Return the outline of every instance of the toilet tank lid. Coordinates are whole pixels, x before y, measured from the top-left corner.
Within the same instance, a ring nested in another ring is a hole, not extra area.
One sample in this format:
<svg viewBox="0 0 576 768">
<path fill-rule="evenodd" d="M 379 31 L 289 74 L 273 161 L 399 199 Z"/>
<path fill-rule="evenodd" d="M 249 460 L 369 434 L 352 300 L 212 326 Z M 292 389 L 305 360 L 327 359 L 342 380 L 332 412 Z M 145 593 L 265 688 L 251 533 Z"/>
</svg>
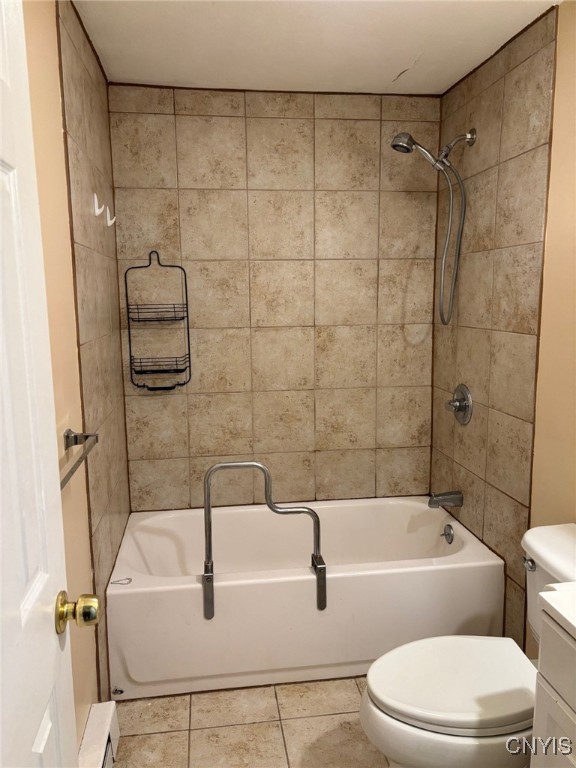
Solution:
<svg viewBox="0 0 576 768">
<path fill-rule="evenodd" d="M 533 527 L 524 534 L 522 541 L 522 547 L 531 558 L 560 582 L 567 582 L 576 580 L 576 522 L 556 525 Z"/>
</svg>

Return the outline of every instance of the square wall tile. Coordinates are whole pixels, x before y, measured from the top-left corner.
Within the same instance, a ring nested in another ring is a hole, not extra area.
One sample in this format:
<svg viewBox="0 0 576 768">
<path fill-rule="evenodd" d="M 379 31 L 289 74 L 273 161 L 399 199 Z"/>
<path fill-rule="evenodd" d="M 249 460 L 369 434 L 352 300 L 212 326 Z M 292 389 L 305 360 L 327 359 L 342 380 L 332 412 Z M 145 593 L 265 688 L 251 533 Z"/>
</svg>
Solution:
<svg viewBox="0 0 576 768">
<path fill-rule="evenodd" d="M 245 100 L 243 92 L 235 91 L 207 90 L 185 89 L 177 88 L 174 93 L 175 99 L 175 114 L 203 116 L 243 116 L 245 112 Z"/>
<path fill-rule="evenodd" d="M 434 324 L 433 361 L 433 385 L 447 391 L 452 391 L 459 382 L 456 379 L 456 355 L 457 327 L 453 325 L 445 326 L 441 324 Z"/>
<path fill-rule="evenodd" d="M 490 407 L 528 421 L 534 422 L 534 408 L 537 342 L 537 336 L 492 331 L 490 386 Z"/>
<path fill-rule="evenodd" d="M 483 538 L 484 518 L 484 510 L 486 486 L 485 481 L 455 462 L 453 482 L 454 487 L 462 491 L 464 501 L 462 507 L 450 510 L 456 518 L 479 538 Z"/>
<path fill-rule="evenodd" d="M 174 114 L 174 91 L 170 88 L 161 88 L 137 86 L 109 85 L 108 90 L 109 112 Z"/>
<path fill-rule="evenodd" d="M 382 191 L 380 198 L 380 232 L 379 245 L 380 257 L 393 259 L 408 258 L 434 258 L 435 250 L 436 206 L 438 200 L 435 192 L 390 192 Z"/>
<path fill-rule="evenodd" d="M 237 190 L 180 190 L 179 194 L 182 255 L 185 260 L 211 260 L 248 259 L 248 222 L 246 192 Z"/>
<path fill-rule="evenodd" d="M 454 432 L 456 422 L 452 413 L 446 410 L 445 403 L 452 399 L 452 394 L 443 390 L 434 387 L 433 394 L 433 407 L 432 418 L 433 422 L 432 431 L 432 445 L 444 454 L 452 458 L 454 454 Z"/>
<path fill-rule="evenodd" d="M 251 387 L 251 366 L 250 329 L 194 329 L 190 330 L 191 366 L 192 376 L 187 388 L 189 392 L 236 392 L 249 391 Z"/>
<path fill-rule="evenodd" d="M 381 108 L 381 97 L 376 95 L 353 94 L 349 95 L 335 94 L 326 94 L 320 93 L 315 95 L 315 118 L 321 118 L 344 119 L 368 119 L 379 120 Z"/>
<path fill-rule="evenodd" d="M 313 121 L 306 119 L 247 118 L 248 165 L 248 187 L 252 189 L 313 190 L 314 157 L 313 150 Z"/>
<path fill-rule="evenodd" d="M 467 385 L 471 392 L 474 402 L 488 405 L 489 399 L 490 365 L 490 356 L 491 340 L 490 331 L 482 329 L 460 327 L 458 328 L 457 347 L 457 375 L 458 381 Z"/>
<path fill-rule="evenodd" d="M 520 246 L 494 251 L 494 278 L 492 327 L 496 329 L 520 333 L 536 334 L 538 330 L 538 322 L 543 255 L 543 247 L 541 243 L 530 245 Z"/>
<path fill-rule="evenodd" d="M 283 392 L 254 392 L 254 449 L 258 452 L 274 452 L 309 451 L 314 449 L 314 396 L 312 392 L 300 391 L 287 391 Z"/>
<path fill-rule="evenodd" d="M 315 197 L 315 259 L 373 259 L 378 257 L 378 192 L 332 191 L 317 191 Z"/>
<path fill-rule="evenodd" d="M 180 258 L 180 237 L 177 190 L 151 189 L 126 189 L 116 188 L 115 193 L 117 259 L 145 259 L 151 250 L 158 250 L 163 261 L 173 261 Z"/>
<path fill-rule="evenodd" d="M 254 391 L 312 389 L 314 385 L 314 329 L 310 327 L 287 327 L 285 328 L 260 328 L 252 330 L 252 384 Z"/>
<path fill-rule="evenodd" d="M 273 453 L 255 453 L 255 460 L 262 462 L 271 472 L 273 484 L 272 496 L 275 502 L 288 503 L 298 501 L 309 501 L 315 499 L 315 453 L 309 452 Z M 261 474 L 255 474 L 254 487 L 256 503 L 264 503 L 264 480 Z"/>
<path fill-rule="evenodd" d="M 493 278 L 493 252 L 463 254 L 460 262 L 457 300 L 458 304 L 458 321 L 460 325 L 478 328 L 490 328 L 492 320 Z"/>
<path fill-rule="evenodd" d="M 475 128 L 477 133 L 476 140 L 472 146 L 467 146 L 464 142 L 463 159 L 464 177 L 469 177 L 494 166 L 499 162 L 499 149 L 502 119 L 504 83 L 502 78 L 470 101 L 467 106 L 466 133 L 471 128 Z"/>
<path fill-rule="evenodd" d="M 407 124 L 406 120 L 382 121 L 381 148 L 381 173 L 380 186 L 382 190 L 411 191 L 409 192 L 422 191 L 436 192 L 438 172 L 416 152 L 405 154 L 394 151 L 390 145 L 396 134 L 407 131 L 414 135 L 417 141 L 433 154 L 437 154 L 439 137 L 439 125 L 435 122 L 411 122 Z"/>
<path fill-rule="evenodd" d="M 129 461 L 131 510 L 135 512 L 152 510 L 189 508 L 190 504 L 189 471 L 189 458 L 184 458 L 174 459 Z"/>
<path fill-rule="evenodd" d="M 112 411 L 115 404 L 113 400 L 114 378 L 117 372 L 113 364 L 115 360 L 113 356 L 112 339 L 111 335 L 106 335 L 84 344 L 80 347 L 80 365 L 82 376 L 82 382 L 85 428 L 90 431 L 96 431 Z"/>
<path fill-rule="evenodd" d="M 127 397 L 125 402 L 126 416 L 128 456 L 130 460 L 181 458 L 188 456 L 187 399 L 185 395 L 151 398 Z"/>
<path fill-rule="evenodd" d="M 315 394 L 316 412 L 316 449 L 320 451 L 324 450 L 370 448 L 375 448 L 375 430 L 376 390 L 369 388 L 350 389 L 316 390 Z"/>
<path fill-rule="evenodd" d="M 376 453 L 376 495 L 380 497 L 391 496 L 428 494 L 430 482 L 430 447 L 416 447 L 414 448 L 400 448 L 378 449 Z"/>
<path fill-rule="evenodd" d="M 174 117 L 168 115 L 111 113 L 110 124 L 115 187 L 162 188 L 175 188 L 177 184 L 176 155 L 176 142 Z"/>
<path fill-rule="evenodd" d="M 246 148 L 245 119 L 238 117 L 212 117 L 176 116 L 176 128 L 178 164 L 178 184 L 180 188 L 240 189 L 246 187 Z"/>
<path fill-rule="evenodd" d="M 431 484 L 430 491 L 436 493 L 442 492 L 453 488 L 453 473 L 454 463 L 452 459 L 433 447 L 431 453 L 431 476 L 430 480 Z"/>
<path fill-rule="evenodd" d="M 507 48 L 509 49 L 508 66 L 510 71 L 519 64 L 527 59 L 542 48 L 554 40 L 556 32 L 556 25 L 557 11 L 554 7 L 544 16 L 526 29 L 517 37 L 513 39 Z"/>
<path fill-rule="evenodd" d="M 112 270 L 116 270 L 115 262 L 102 255 L 80 245 L 74 245 L 74 256 L 79 343 L 83 344 L 94 339 L 99 338 L 111 332 L 111 302 L 113 298 L 111 294 L 109 276 Z"/>
<path fill-rule="evenodd" d="M 510 578 L 506 578 L 505 613 L 505 617 L 504 636 L 512 638 L 522 650 L 524 646 L 525 613 L 526 598 L 525 591 Z"/>
<path fill-rule="evenodd" d="M 494 245 L 494 224 L 495 218 L 497 185 L 502 166 L 489 169 L 470 178 L 464 182 L 467 199 L 466 220 L 462 240 L 462 253 L 469 253 L 490 250 Z"/>
<path fill-rule="evenodd" d="M 272 721 L 279 719 L 278 706 L 273 686 L 194 693 L 192 697 L 190 726 L 192 730 L 203 728 L 212 728 L 224 726 Z"/>
<path fill-rule="evenodd" d="M 318 388 L 376 387 L 376 326 L 325 326 L 315 328 L 316 339 L 315 358 L 315 383 Z"/>
<path fill-rule="evenodd" d="M 392 325 L 378 326 L 378 386 L 422 386 L 431 384 L 432 360 L 432 324 L 417 325 Z"/>
<path fill-rule="evenodd" d="M 378 389 L 377 408 L 377 433 L 376 440 L 378 448 L 413 447 L 424 447 L 430 445 L 431 421 L 430 405 L 431 399 L 430 387 L 387 387 Z"/>
<path fill-rule="evenodd" d="M 315 123 L 315 188 L 321 190 L 374 190 L 378 189 L 380 135 L 379 137 L 379 122 L 360 120 L 322 120 Z"/>
<path fill-rule="evenodd" d="M 506 561 L 506 575 L 511 578 L 519 585 L 523 585 L 525 580 L 525 570 L 523 564 L 523 550 L 521 544 L 521 540 L 528 527 L 529 509 L 515 501 L 505 494 L 490 485 L 486 485 L 486 498 L 483 540 Z"/>
<path fill-rule="evenodd" d="M 190 434 L 189 440 L 191 456 L 207 456 L 250 453 L 252 449 L 252 393 L 238 393 L 236 394 L 196 394 L 188 396 L 188 422 Z"/>
<path fill-rule="evenodd" d="M 252 326 L 301 326 L 312 325 L 314 321 L 314 263 L 307 261 L 295 261 L 255 261 L 250 264 L 251 318 Z"/>
<path fill-rule="evenodd" d="M 462 425 L 457 422 L 451 412 L 447 415 L 454 420 L 454 460 L 480 478 L 484 478 L 486 473 L 486 463 L 488 428 L 488 408 L 475 402 L 473 409 L 472 420 L 466 425 Z"/>
<path fill-rule="evenodd" d="M 468 98 L 472 99 L 496 82 L 504 77 L 508 70 L 510 44 L 502 49 L 491 57 L 475 71 L 467 77 L 467 86 Z"/>
<path fill-rule="evenodd" d="M 320 500 L 325 499 L 347 499 L 373 497 L 375 493 L 375 450 L 345 450 L 343 451 L 320 451 L 316 453 L 316 498 Z"/>
<path fill-rule="evenodd" d="M 432 259 L 380 259 L 379 270 L 378 318 L 379 324 L 431 323 L 432 319 L 434 279 L 434 264 Z"/>
<path fill-rule="evenodd" d="M 188 280 L 190 327 L 197 328 L 249 327 L 250 321 L 248 263 L 244 261 L 216 261 L 212 262 L 185 262 Z"/>
<path fill-rule="evenodd" d="M 229 469 L 224 472 L 218 472 L 213 477 L 211 483 L 211 502 L 213 506 L 221 506 L 247 504 L 252 504 L 254 500 L 253 486 L 255 472 L 245 469 Z M 212 466 L 219 463 L 247 461 L 253 461 L 252 454 L 229 456 L 202 456 L 190 458 L 190 494 L 192 507 L 204 507 L 204 477 L 208 469 Z"/>
<path fill-rule="evenodd" d="M 376 260 L 355 260 L 329 261 L 316 261 L 315 270 L 315 321 L 317 325 L 335 325 L 372 324 L 376 322 L 377 300 L 377 284 L 378 264 Z"/>
<path fill-rule="evenodd" d="M 438 122 L 440 119 L 440 105 L 441 99 L 436 96 L 428 97 L 389 95 L 382 95 L 382 120 L 387 121 L 403 120 L 410 121 L 429 121 Z"/>
<path fill-rule="evenodd" d="M 496 223 L 495 244 L 498 248 L 526 243 L 535 243 L 543 240 L 547 195 L 548 161 L 549 145 L 544 145 L 503 163 L 499 166 L 498 185 L 498 201 L 496 213 Z"/>
<path fill-rule="evenodd" d="M 491 409 L 489 413 L 486 481 L 526 506 L 530 497 L 530 477 L 533 441 L 533 428 L 530 423 Z"/>
<path fill-rule="evenodd" d="M 248 193 L 248 202 L 250 229 L 250 259 L 312 259 L 314 255 L 314 197 L 312 192 L 272 191 L 254 191 Z"/>
<path fill-rule="evenodd" d="M 246 108 L 248 117 L 302 118 L 312 118 L 314 110 L 313 104 L 314 98 L 313 94 L 303 93 L 273 92 L 246 92 Z"/>
</svg>

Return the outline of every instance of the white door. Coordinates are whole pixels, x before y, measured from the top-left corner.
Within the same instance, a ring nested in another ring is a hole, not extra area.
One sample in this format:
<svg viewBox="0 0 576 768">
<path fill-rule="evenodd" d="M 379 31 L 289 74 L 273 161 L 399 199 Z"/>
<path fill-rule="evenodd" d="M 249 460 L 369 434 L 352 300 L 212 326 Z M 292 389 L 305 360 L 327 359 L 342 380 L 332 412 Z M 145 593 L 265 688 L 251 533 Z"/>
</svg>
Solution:
<svg viewBox="0 0 576 768">
<path fill-rule="evenodd" d="M 1 124 L 0 159 L 1 210 L 0 297 L 2 358 L 0 372 L 1 431 L 0 473 L 1 643 L 1 721 L 0 765 L 4 768 L 36 767 L 65 768 L 77 766 L 71 668 L 68 632 L 58 636 L 55 631 L 54 610 L 57 593 L 66 586 L 55 420 L 43 264 L 21 0 L 0 0 L 0 94 Z"/>
</svg>

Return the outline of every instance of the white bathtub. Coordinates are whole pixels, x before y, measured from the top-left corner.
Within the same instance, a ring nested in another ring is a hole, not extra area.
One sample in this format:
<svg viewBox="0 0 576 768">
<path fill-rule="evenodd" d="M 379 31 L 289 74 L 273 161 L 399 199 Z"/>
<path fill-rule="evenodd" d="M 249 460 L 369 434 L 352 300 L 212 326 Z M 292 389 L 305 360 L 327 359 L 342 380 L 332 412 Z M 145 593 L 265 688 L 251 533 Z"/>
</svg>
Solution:
<svg viewBox="0 0 576 768">
<path fill-rule="evenodd" d="M 117 700 L 188 692 L 363 674 L 374 659 L 393 647 L 423 637 L 446 634 L 501 635 L 503 607 L 503 562 L 442 509 L 428 509 L 426 497 L 309 502 L 319 515 L 322 528 L 322 551 L 327 567 L 327 607 L 323 612 L 316 609 L 316 578 L 309 564 L 312 550 L 312 521 L 304 515 L 288 516 L 275 515 L 265 506 L 224 507 L 213 510 L 214 586 L 215 614 L 212 620 L 204 619 L 201 580 L 204 556 L 203 509 L 131 514 L 107 592 L 107 612 L 111 685 Z M 449 521 L 456 536 L 451 546 L 440 535 Z"/>
</svg>

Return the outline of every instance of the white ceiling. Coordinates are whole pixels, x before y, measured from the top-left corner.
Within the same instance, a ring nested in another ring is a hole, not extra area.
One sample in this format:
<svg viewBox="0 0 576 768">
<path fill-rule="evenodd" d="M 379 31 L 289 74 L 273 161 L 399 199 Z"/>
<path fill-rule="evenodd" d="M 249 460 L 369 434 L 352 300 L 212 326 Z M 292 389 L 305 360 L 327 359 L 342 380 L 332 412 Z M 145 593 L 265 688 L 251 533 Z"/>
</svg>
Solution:
<svg viewBox="0 0 576 768">
<path fill-rule="evenodd" d="M 552 0 L 122 0 L 74 0 L 110 81 L 117 82 L 207 88 L 375 93 L 441 94 L 552 5 Z"/>
</svg>

